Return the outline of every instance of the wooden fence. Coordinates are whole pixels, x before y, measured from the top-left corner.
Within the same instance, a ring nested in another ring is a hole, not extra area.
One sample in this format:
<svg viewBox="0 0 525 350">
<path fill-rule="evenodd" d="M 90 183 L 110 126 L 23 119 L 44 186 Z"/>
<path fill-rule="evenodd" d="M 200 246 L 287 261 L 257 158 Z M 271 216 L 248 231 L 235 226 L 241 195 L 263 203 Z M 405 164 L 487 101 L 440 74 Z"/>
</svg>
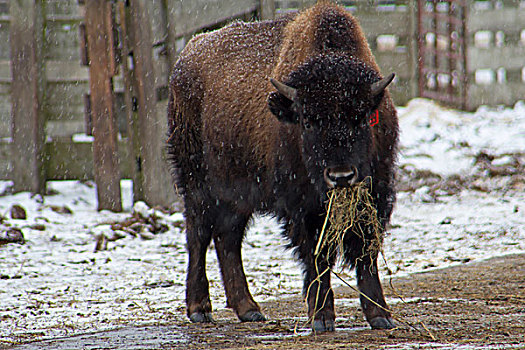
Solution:
<svg viewBox="0 0 525 350">
<path fill-rule="evenodd" d="M 121 205 L 118 181 L 122 178 L 133 178 L 135 200 L 146 200 L 149 204 L 166 206 L 174 200 L 171 182 L 163 159 L 169 68 L 175 61 L 178 53 L 195 32 L 217 28 L 233 19 L 250 20 L 257 18 L 269 18 L 313 4 L 316 0 L 187 0 L 83 0 L 0 0 L 0 179 L 13 179 L 15 190 L 43 191 L 47 180 L 64 179 L 95 179 L 99 187 L 99 208 L 119 210 Z M 468 106 L 471 110 L 481 104 L 511 104 L 525 96 L 523 77 L 525 29 L 525 1 L 470 1 L 468 19 Z M 418 95 L 417 72 L 417 6 L 414 0 L 360 0 L 340 2 L 358 17 L 383 72 L 394 72 L 398 75 L 391 89 L 396 103 L 401 104 Z M 109 131 L 105 137 L 91 137 L 94 128 Z M 111 53 L 108 61 L 98 60 L 106 51 Z M 495 76 L 492 81 L 482 80 L 483 74 Z M 81 63 L 87 64 L 91 57 L 91 69 Z M 101 46 L 93 46 L 98 39 Z"/>
<path fill-rule="evenodd" d="M 467 102 L 467 108 L 471 110 L 481 105 L 513 105 L 516 101 L 525 99 L 525 1 L 513 0 L 490 0 L 488 1 L 469 1 L 469 12 L 466 25 L 468 33 L 467 44 L 467 79 L 469 83 Z"/>
</svg>

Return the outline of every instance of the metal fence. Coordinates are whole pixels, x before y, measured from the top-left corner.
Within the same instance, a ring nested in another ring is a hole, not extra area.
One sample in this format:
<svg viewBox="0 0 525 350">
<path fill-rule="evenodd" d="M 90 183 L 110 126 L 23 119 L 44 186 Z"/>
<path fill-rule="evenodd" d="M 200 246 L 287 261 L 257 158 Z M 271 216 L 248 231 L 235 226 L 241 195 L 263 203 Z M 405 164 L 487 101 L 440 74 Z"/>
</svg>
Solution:
<svg viewBox="0 0 525 350">
<path fill-rule="evenodd" d="M 217 28 L 234 19 L 248 20 L 278 16 L 313 4 L 316 0 L 190 0 L 112 0 L 0 0 L 0 179 L 13 179 L 17 190 L 43 191 L 47 179 L 96 179 L 102 190 L 114 187 L 120 178 L 133 178 L 135 199 L 143 199 L 152 204 L 166 205 L 174 199 L 162 152 L 163 146 L 169 71 L 179 52 L 195 32 Z M 383 73 L 395 72 L 397 77 L 391 89 L 395 102 L 401 104 L 434 89 L 460 98 L 451 102 L 457 106 L 473 109 L 482 104 L 512 104 L 525 97 L 525 0 L 452 1 L 418 0 L 359 0 L 355 1 L 337 1 L 358 17 Z M 104 120 L 96 110 L 102 103 L 112 108 L 112 116 L 102 124 L 112 132 L 98 142 L 90 137 L 93 125 Z M 442 28 L 438 22 L 443 16 L 454 17 L 450 10 L 463 5 L 464 17 L 458 16 L 464 32 Z M 88 46 L 89 36 L 104 35 L 107 47 L 97 48 Z M 102 54 L 96 50 L 109 50 L 111 54 L 108 62 L 95 62 Z M 450 60 L 451 52 L 465 60 L 461 67 Z M 97 33 L 90 29 L 98 20 L 101 32 Z M 465 49 L 455 50 L 460 35 Z M 102 90 L 93 88 L 98 73 Z M 111 101 L 105 101 L 104 89 L 110 89 Z M 462 89 L 456 89 L 459 76 L 464 76 Z M 105 198 L 113 203 L 119 192 Z M 87 63 L 90 56 L 94 62 L 88 70 Z M 93 153 L 102 152 L 93 160 Z"/>
</svg>

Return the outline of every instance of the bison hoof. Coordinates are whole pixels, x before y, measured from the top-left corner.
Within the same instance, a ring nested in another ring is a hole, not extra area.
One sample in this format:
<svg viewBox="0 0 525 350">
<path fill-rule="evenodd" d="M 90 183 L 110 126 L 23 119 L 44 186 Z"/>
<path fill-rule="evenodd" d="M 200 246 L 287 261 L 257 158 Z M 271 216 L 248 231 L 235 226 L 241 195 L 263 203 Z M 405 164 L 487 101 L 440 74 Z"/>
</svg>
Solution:
<svg viewBox="0 0 525 350">
<path fill-rule="evenodd" d="M 266 319 L 264 315 L 259 311 L 249 311 L 242 315 L 239 315 L 239 319 L 243 322 L 262 322 L 266 321 Z"/>
<path fill-rule="evenodd" d="M 381 317 L 376 317 L 369 321 L 370 324 L 372 329 L 392 329 L 396 327 L 396 325 L 393 320 L 394 319 Z"/>
<path fill-rule="evenodd" d="M 210 323 L 214 322 L 214 320 L 211 313 L 193 312 L 189 317 L 192 323 Z"/>
<path fill-rule="evenodd" d="M 335 329 L 335 324 L 334 320 L 330 320 L 321 319 L 317 320 L 314 320 L 313 325 L 312 323 L 312 328 L 315 333 L 326 332 L 333 332 Z"/>
</svg>

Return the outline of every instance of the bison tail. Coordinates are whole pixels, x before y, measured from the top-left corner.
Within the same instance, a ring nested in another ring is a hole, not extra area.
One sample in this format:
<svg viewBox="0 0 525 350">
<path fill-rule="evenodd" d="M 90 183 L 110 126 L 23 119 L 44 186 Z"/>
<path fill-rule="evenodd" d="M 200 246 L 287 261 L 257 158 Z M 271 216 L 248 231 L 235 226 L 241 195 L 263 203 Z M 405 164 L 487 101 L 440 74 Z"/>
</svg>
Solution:
<svg viewBox="0 0 525 350">
<path fill-rule="evenodd" d="M 184 70 L 177 66 L 172 77 L 170 87 L 170 92 L 168 104 L 168 124 L 167 157 L 170 165 L 170 169 L 174 183 L 175 190 L 180 194 L 185 194 L 186 190 L 192 187 L 192 183 L 198 180 L 202 166 L 203 152 L 201 130 L 201 105 L 202 95 L 201 86 L 197 77 L 188 70 Z"/>
</svg>

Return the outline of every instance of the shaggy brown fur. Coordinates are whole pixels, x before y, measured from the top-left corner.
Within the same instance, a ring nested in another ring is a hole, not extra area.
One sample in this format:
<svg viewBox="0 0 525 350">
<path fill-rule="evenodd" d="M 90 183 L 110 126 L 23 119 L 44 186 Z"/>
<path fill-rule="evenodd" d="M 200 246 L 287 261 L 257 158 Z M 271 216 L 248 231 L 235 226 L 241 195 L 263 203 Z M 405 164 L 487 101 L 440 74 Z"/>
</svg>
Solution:
<svg viewBox="0 0 525 350">
<path fill-rule="evenodd" d="M 195 322 L 211 321 L 211 308 L 204 262 L 207 248 L 213 238 L 219 260 L 229 306 L 233 308 L 241 320 L 254 321 L 265 319 L 248 290 L 242 265 L 240 249 L 246 226 L 254 212 L 269 212 L 285 222 L 285 232 L 305 268 L 305 289 L 315 330 L 333 330 L 335 317 L 329 273 L 325 275 L 309 289 L 318 276 L 314 268 L 313 251 L 321 227 L 327 188 L 322 171 L 332 165 L 351 164 L 356 166 L 360 176 L 372 178 L 372 192 L 383 229 L 389 220 L 394 199 L 393 175 L 398 129 L 396 113 L 388 91 L 384 91 L 377 101 L 370 94 L 370 85 L 380 79 L 377 66 L 357 20 L 343 9 L 324 0 L 317 5 L 298 14 L 272 21 L 249 23 L 235 23 L 217 31 L 199 35 L 190 41 L 175 65 L 171 79 L 168 116 L 169 132 L 169 153 L 177 189 L 184 193 L 189 257 L 186 300 L 188 316 Z M 375 256 L 357 260 L 356 253 L 363 251 L 363 241 L 346 241 L 347 259 L 356 267 L 359 288 L 380 305 L 386 306 L 377 274 Z M 363 298 L 362 304 L 365 315 L 374 328 L 388 328 L 393 325 L 389 313 Z M 298 99 L 294 105 L 274 90 L 270 77 L 297 88 Z M 380 124 L 373 128 L 362 122 L 364 114 L 379 108 Z M 304 131 L 310 120 L 318 128 L 325 124 L 316 135 Z M 325 305 L 315 305 L 313 297 L 318 291 Z"/>
</svg>

